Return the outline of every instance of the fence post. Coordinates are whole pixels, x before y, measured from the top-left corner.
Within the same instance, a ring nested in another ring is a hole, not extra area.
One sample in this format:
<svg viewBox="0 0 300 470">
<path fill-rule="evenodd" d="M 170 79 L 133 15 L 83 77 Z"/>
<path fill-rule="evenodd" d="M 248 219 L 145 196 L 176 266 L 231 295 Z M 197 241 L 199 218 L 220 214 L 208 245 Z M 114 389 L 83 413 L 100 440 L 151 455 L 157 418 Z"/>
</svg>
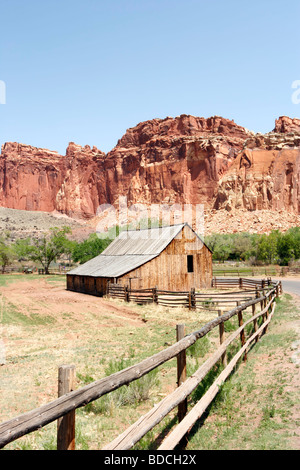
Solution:
<svg viewBox="0 0 300 470">
<path fill-rule="evenodd" d="M 264 300 L 261 300 L 260 302 L 261 310 L 263 310 L 264 306 Z M 262 295 L 264 295 L 264 292 L 262 292 Z"/>
<path fill-rule="evenodd" d="M 155 288 L 152 289 L 153 304 L 154 303 L 156 303 L 157 305 L 158 301 L 158 296 L 157 291 L 158 289 L 156 285 Z"/>
<path fill-rule="evenodd" d="M 194 309 L 196 308 L 196 303 L 195 292 L 195 288 L 191 288 L 191 308 Z"/>
<path fill-rule="evenodd" d="M 258 328 L 257 319 L 254 319 L 253 323 L 254 325 L 254 332 L 256 332 Z M 256 304 L 253 304 L 252 307 L 252 315 L 254 316 L 256 312 Z M 259 293 L 256 287 L 256 296 L 254 297 L 259 298 Z M 256 336 L 255 341 L 256 343 L 258 340 L 258 336 Z"/>
<path fill-rule="evenodd" d="M 177 355 L 177 382 L 178 388 L 186 379 L 186 350 L 184 350 Z M 178 406 L 178 419 L 180 423 L 186 414 L 187 410 L 187 399 L 183 400 Z M 181 340 L 185 335 L 185 324 L 177 324 L 176 327 L 176 335 L 177 341 Z"/>
<path fill-rule="evenodd" d="M 243 324 L 243 320 L 242 311 L 239 311 L 238 314 L 238 318 L 239 326 L 240 328 Z M 244 346 L 245 342 L 245 335 L 244 328 L 240 333 L 241 345 Z M 247 359 L 247 352 L 245 352 L 243 359 L 245 362 Z M 240 300 L 237 304 L 239 307 L 241 304 Z"/>
<path fill-rule="evenodd" d="M 221 322 L 219 326 L 219 330 L 220 344 L 222 344 L 224 342 L 225 338 L 225 333 L 224 322 Z M 227 364 L 227 359 L 226 352 L 224 352 L 224 353 L 222 356 L 222 363 L 225 367 Z M 222 310 L 218 310 L 218 315 L 219 317 L 223 315 L 223 310 L 221 309 Z"/>
<path fill-rule="evenodd" d="M 267 311 L 262 315 L 263 321 L 264 323 L 267 319 L 268 315 Z M 267 305 L 267 298 L 265 297 L 263 301 L 263 309 L 265 309 Z M 263 333 L 264 335 L 266 332 L 266 328 L 264 328 Z"/>
<path fill-rule="evenodd" d="M 57 450 L 75 450 L 75 409 L 57 420 Z M 74 365 L 63 365 L 59 367 L 58 376 L 58 397 L 66 394 L 75 389 L 75 383 L 76 373 Z"/>
<path fill-rule="evenodd" d="M 268 296 L 265 300 L 264 308 L 266 308 L 267 305 L 270 300 L 270 296 L 268 294 Z M 265 320 L 267 320 L 269 316 L 269 308 L 271 307 L 268 307 L 266 311 L 265 318 Z M 264 333 L 266 333 L 268 329 L 268 325 L 267 325 L 264 330 Z"/>
<path fill-rule="evenodd" d="M 124 290 L 125 292 L 125 301 L 128 302 L 129 302 L 129 290 L 128 286 L 125 286 Z"/>
</svg>

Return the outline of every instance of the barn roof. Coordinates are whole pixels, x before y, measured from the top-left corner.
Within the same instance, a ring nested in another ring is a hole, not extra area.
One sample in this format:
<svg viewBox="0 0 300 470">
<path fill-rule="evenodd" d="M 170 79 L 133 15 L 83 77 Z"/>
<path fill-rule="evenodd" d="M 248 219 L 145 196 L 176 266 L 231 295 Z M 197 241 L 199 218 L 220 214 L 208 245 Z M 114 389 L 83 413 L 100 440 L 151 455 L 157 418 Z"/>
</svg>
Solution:
<svg viewBox="0 0 300 470">
<path fill-rule="evenodd" d="M 117 238 L 99 255 L 83 264 L 71 270 L 68 274 L 73 275 L 100 277 L 118 277 L 135 269 L 156 257 L 163 251 L 182 229 L 187 224 L 183 223 L 177 225 L 138 230 L 130 230 L 121 232 Z"/>
</svg>

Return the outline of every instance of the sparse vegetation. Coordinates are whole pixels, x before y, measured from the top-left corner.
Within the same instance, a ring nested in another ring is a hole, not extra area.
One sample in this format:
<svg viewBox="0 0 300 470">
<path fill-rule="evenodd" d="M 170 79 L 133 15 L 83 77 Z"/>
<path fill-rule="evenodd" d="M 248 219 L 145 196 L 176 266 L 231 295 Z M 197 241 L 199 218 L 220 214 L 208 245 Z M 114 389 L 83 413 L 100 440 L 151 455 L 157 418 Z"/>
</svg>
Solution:
<svg viewBox="0 0 300 470">
<path fill-rule="evenodd" d="M 186 309 L 167 309 L 153 305 L 143 306 L 123 303 L 115 300 L 105 301 L 73 293 L 64 301 L 64 277 L 5 275 L 1 277 L 2 309 L 2 330 L 7 349 L 6 364 L 0 369 L 3 398 L 0 409 L 0 422 L 50 401 L 57 396 L 57 367 L 63 363 L 72 363 L 76 364 L 77 384 L 78 388 L 148 357 L 174 342 L 176 336 L 175 325 L 183 322 L 186 326 L 186 333 L 194 331 L 210 320 L 209 312 L 193 312 Z M 290 345 L 295 338 L 295 333 L 288 323 L 300 317 L 290 296 L 284 295 L 278 302 L 278 309 L 266 335 L 251 349 L 246 364 L 241 363 L 234 374 L 222 387 L 219 394 L 205 415 L 191 432 L 188 449 L 293 448 L 293 434 L 298 427 L 293 412 L 297 398 L 292 392 L 293 376 L 297 367 L 289 358 Z M 76 411 L 76 449 L 99 449 L 125 429 L 176 387 L 176 360 L 173 359 L 148 375 L 99 399 Z M 53 423 L 8 445 L 7 449 L 55 449 L 56 424 Z M 217 328 L 187 350 L 188 375 L 192 374 L 214 349 L 219 340 Z M 157 447 L 157 437 L 177 422 L 176 409 L 134 447 L 138 449 Z M 220 371 L 221 365 L 213 370 L 189 398 L 189 408 L 198 400 Z M 226 324 L 228 333 L 237 326 L 233 319 Z M 28 281 L 33 289 L 28 289 Z"/>
<path fill-rule="evenodd" d="M 106 233 L 92 233 L 84 240 L 80 242 L 72 239 L 72 229 L 66 226 L 52 227 L 41 236 L 11 239 L 8 232 L 0 240 L 0 264 L 3 273 L 9 265 L 18 265 L 25 266 L 29 261 L 44 269 L 45 273 L 49 273 L 49 268 L 55 261 L 65 263 L 67 258 L 70 263 L 84 263 L 102 252 L 122 230 L 131 230 L 163 225 L 160 220 L 141 219 L 138 224 L 111 227 Z M 243 261 L 252 266 L 269 265 L 277 264 L 284 266 L 299 260 L 300 256 L 300 227 L 294 227 L 283 233 L 276 230 L 267 235 L 252 234 L 246 232 L 230 234 L 213 234 L 205 238 L 205 242 L 213 252 L 213 261 Z M 244 268 L 240 268 L 241 273 Z"/>
<path fill-rule="evenodd" d="M 297 336 L 293 326 L 291 312 L 299 319 L 300 313 L 290 296 L 285 294 L 277 302 L 276 314 L 266 334 L 260 340 L 251 350 L 246 363 L 240 364 L 237 371 L 224 383 L 205 416 L 200 420 L 191 432 L 189 442 L 188 449 L 211 450 L 287 450 L 299 448 L 297 432 L 299 425 L 295 410 L 299 403 L 299 397 L 296 390 L 295 374 L 298 374 L 297 366 L 291 364 L 289 357 L 291 343 Z"/>
<path fill-rule="evenodd" d="M 206 237 L 205 241 L 213 251 L 213 259 L 224 262 L 226 260 L 240 260 L 247 261 L 255 265 L 262 264 L 273 264 L 286 265 L 291 261 L 300 259 L 300 227 L 294 227 L 283 233 L 277 230 L 272 232 L 268 235 L 264 234 L 251 233 L 215 234 Z"/>
</svg>

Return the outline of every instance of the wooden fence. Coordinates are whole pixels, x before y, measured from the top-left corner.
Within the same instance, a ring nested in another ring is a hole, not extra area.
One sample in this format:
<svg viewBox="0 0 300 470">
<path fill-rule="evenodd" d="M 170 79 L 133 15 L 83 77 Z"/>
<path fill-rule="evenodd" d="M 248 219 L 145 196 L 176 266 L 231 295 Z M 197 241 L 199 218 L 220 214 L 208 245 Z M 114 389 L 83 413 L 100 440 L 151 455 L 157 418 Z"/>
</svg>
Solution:
<svg viewBox="0 0 300 470">
<path fill-rule="evenodd" d="M 213 275 L 218 277 L 223 276 L 233 277 L 234 276 L 238 277 L 243 276 L 256 276 L 260 277 L 265 276 L 283 276 L 283 277 L 288 275 L 295 276 L 300 274 L 300 266 L 273 266 L 257 267 L 253 267 L 229 268 L 223 267 L 219 268 L 215 264 L 213 267 Z"/>
<path fill-rule="evenodd" d="M 216 395 L 220 386 L 230 374 L 240 358 L 247 359 L 247 350 L 252 342 L 258 340 L 259 336 L 265 333 L 275 310 L 275 300 L 281 292 L 280 282 L 271 283 L 266 290 L 257 294 L 255 298 L 242 303 L 226 313 L 220 310 L 215 318 L 198 330 L 185 336 L 183 325 L 177 327 L 177 340 L 174 344 L 137 364 L 92 383 L 78 390 L 74 390 L 74 366 L 65 366 L 59 370 L 59 395 L 57 399 L 36 409 L 0 424 L 0 448 L 4 447 L 9 443 L 54 421 L 58 421 L 57 436 L 57 449 L 62 450 L 75 450 L 75 410 L 122 386 L 138 379 L 173 358 L 177 357 L 177 367 L 178 387 L 147 413 L 114 440 L 103 448 L 104 450 L 130 449 L 149 431 L 155 427 L 169 413 L 178 406 L 179 423 L 160 445 L 159 449 L 173 449 L 182 439 L 193 425 L 201 416 Z M 192 345 L 218 326 L 219 330 L 220 346 L 190 377 L 186 378 L 186 350 Z M 221 360 L 224 366 L 223 370 L 208 390 L 191 410 L 187 413 L 187 398 L 200 383 L 217 362 Z M 239 326 L 237 330 L 225 339 L 224 323 L 234 316 L 238 317 Z M 238 338 L 242 346 L 228 364 L 226 354 L 228 346 Z M 250 307 L 251 315 L 249 319 L 243 322 L 243 312 Z M 246 340 L 245 327 L 253 322 L 253 329 Z M 260 307 L 260 312 L 256 311 L 256 306 Z"/>
<path fill-rule="evenodd" d="M 272 279 L 269 277 L 265 279 L 261 279 L 237 278 L 220 278 L 214 276 L 212 280 L 212 287 L 218 289 L 223 288 L 227 289 L 233 287 L 233 288 L 238 286 L 242 289 L 248 289 L 259 288 L 259 287 L 263 289 L 268 286 L 272 285 Z"/>
<path fill-rule="evenodd" d="M 107 291 L 107 296 L 129 302 L 132 301 L 141 304 L 155 303 L 167 307 L 185 307 L 191 309 L 204 309 L 217 310 L 220 308 L 229 308 L 238 302 L 244 302 L 253 298 L 257 295 L 257 291 L 268 289 L 274 284 L 270 278 L 261 280 L 241 278 L 218 278 L 214 277 L 212 281 L 212 288 L 214 289 L 204 293 L 198 292 L 193 288 L 189 291 L 169 291 L 161 290 L 156 287 L 151 289 L 131 289 L 127 286 L 123 286 L 116 284 L 108 284 Z M 228 292 L 221 292 L 217 293 L 216 289 L 232 289 Z"/>
<path fill-rule="evenodd" d="M 277 276 L 281 275 L 282 271 L 282 267 L 278 266 L 251 267 L 247 267 L 233 268 L 224 266 L 218 269 L 218 265 L 214 264 L 213 267 L 213 275 L 218 276 L 226 276 L 230 277 L 237 276 L 235 277 L 246 276 L 261 276 L 259 277 L 266 276 Z"/>
</svg>

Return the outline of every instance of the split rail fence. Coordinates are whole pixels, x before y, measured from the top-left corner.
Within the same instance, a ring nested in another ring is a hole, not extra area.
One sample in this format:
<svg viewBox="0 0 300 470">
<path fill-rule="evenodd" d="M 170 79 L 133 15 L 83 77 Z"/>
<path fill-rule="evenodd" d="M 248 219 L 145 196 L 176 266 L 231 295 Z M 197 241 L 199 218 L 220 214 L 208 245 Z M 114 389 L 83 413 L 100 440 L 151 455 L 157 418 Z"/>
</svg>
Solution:
<svg viewBox="0 0 300 470">
<path fill-rule="evenodd" d="M 189 291 L 173 291 L 161 290 L 156 287 L 147 289 L 131 289 L 127 286 L 123 286 L 116 284 L 108 284 L 107 291 L 107 296 L 129 302 L 132 301 L 141 304 L 146 304 L 155 303 L 167 307 L 185 307 L 191 309 L 202 309 L 217 310 L 223 307 L 227 309 L 236 304 L 237 301 L 242 302 L 252 299 L 258 290 L 269 290 L 272 283 L 271 278 L 260 280 L 241 278 L 218 278 L 214 277 L 212 281 L 212 288 L 222 292 L 198 292 L 193 288 Z M 231 289 L 232 290 L 224 293 L 224 289 Z"/>
<path fill-rule="evenodd" d="M 177 407 L 179 423 L 160 445 L 159 450 L 172 450 L 177 446 L 195 423 L 201 416 L 217 394 L 221 385 L 228 377 L 240 359 L 246 360 L 248 350 L 252 342 L 257 342 L 260 336 L 266 332 L 275 310 L 275 300 L 282 291 L 280 282 L 273 282 L 269 280 L 268 284 L 262 288 L 261 283 L 256 291 L 255 297 L 242 303 L 238 300 L 238 305 L 225 313 L 220 309 L 217 316 L 198 330 L 185 336 L 184 325 L 177 325 L 177 340 L 174 344 L 137 364 L 94 382 L 78 390 L 74 390 L 74 382 L 75 370 L 74 366 L 62 366 L 59 370 L 59 377 L 58 398 L 51 402 L 8 421 L 0 424 L 0 448 L 4 447 L 9 443 L 50 423 L 57 420 L 57 450 L 75 450 L 75 410 L 113 391 L 138 379 L 173 358 L 177 358 L 177 388 L 132 425 L 124 432 L 110 443 L 105 446 L 102 450 L 127 450 L 132 448 L 144 435 L 158 424 L 173 410 Z M 190 377 L 186 378 L 186 350 L 192 345 L 218 326 L 220 346 Z M 221 360 L 224 368 L 208 390 L 188 413 L 187 398 L 196 388 L 208 373 Z M 239 327 L 226 338 L 224 323 L 236 315 Z M 227 362 L 227 347 L 236 340 L 240 342 L 240 350 Z M 243 322 L 243 312 L 250 308 L 250 318 Z M 246 328 L 248 324 L 253 324 L 253 328 L 246 339 Z"/>
</svg>

